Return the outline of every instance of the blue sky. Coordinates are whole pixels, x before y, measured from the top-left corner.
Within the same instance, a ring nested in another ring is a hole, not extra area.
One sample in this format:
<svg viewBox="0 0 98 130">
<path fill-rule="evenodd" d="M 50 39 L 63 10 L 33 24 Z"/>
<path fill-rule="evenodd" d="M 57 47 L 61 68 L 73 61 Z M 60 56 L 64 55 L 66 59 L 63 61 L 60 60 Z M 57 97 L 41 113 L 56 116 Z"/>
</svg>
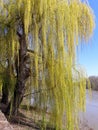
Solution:
<svg viewBox="0 0 98 130">
<path fill-rule="evenodd" d="M 80 64 L 86 69 L 88 76 L 89 76 L 93 75 L 98 76 L 98 0 L 88 0 L 89 3 L 94 12 L 95 18 L 95 22 L 96 24 L 93 36 L 91 40 L 90 40 L 88 44 L 85 45 L 84 43 L 80 48 L 80 49 L 78 53 L 78 59 Z"/>
</svg>

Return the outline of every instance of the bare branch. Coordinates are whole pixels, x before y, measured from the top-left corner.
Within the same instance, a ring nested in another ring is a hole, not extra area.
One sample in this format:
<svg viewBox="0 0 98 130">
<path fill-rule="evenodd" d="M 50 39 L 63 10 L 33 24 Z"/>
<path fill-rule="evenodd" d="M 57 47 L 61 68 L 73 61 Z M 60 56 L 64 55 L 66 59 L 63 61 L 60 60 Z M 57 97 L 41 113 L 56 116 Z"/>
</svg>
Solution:
<svg viewBox="0 0 98 130">
<path fill-rule="evenodd" d="M 34 53 L 33 54 L 35 53 L 33 50 L 29 49 L 26 50 L 30 53 Z"/>
<path fill-rule="evenodd" d="M 28 97 L 26 96 L 32 95 L 37 93 L 41 93 L 43 91 L 49 91 L 56 88 L 56 86 L 48 89 L 42 89 L 37 91 L 37 89 L 35 92 L 29 93 L 24 95 L 23 97 Z"/>
</svg>

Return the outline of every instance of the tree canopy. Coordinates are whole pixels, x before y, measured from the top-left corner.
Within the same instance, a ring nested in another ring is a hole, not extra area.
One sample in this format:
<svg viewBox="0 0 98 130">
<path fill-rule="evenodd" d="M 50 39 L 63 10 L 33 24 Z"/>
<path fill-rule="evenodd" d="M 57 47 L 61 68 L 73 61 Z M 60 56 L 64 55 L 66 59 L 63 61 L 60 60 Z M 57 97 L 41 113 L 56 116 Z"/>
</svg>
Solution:
<svg viewBox="0 0 98 130">
<path fill-rule="evenodd" d="M 52 125 L 56 127 L 57 130 L 61 130 L 66 127 L 69 130 L 74 130 L 75 126 L 78 130 L 78 116 L 79 110 L 84 110 L 85 106 L 85 99 L 86 83 L 85 74 L 77 70 L 76 63 L 76 48 L 79 43 L 86 42 L 91 38 L 93 32 L 94 26 L 94 17 L 93 12 L 89 5 L 85 1 L 79 0 L 0 0 L 0 63 L 0 73 L 1 85 L 7 78 L 9 81 L 9 89 L 11 89 L 11 94 L 12 98 L 14 94 L 15 84 L 16 84 L 18 72 L 15 64 L 17 56 L 17 67 L 21 66 L 19 58 L 19 54 L 22 48 L 26 47 L 26 56 L 29 55 L 30 59 L 30 63 L 26 63 L 26 67 L 29 67 L 31 71 L 30 76 L 26 80 L 25 84 L 28 82 L 27 88 L 33 90 L 34 92 L 39 91 L 36 95 L 36 103 L 39 107 L 43 109 L 49 107 L 49 112 L 51 113 L 49 118 Z M 21 37 L 24 39 L 23 44 L 20 44 Z M 43 112 L 44 122 L 45 120 L 45 112 Z M 62 126 L 65 119 L 66 126 Z M 24 73 L 20 74 L 24 76 Z M 17 79 L 19 80 L 21 76 Z"/>
</svg>

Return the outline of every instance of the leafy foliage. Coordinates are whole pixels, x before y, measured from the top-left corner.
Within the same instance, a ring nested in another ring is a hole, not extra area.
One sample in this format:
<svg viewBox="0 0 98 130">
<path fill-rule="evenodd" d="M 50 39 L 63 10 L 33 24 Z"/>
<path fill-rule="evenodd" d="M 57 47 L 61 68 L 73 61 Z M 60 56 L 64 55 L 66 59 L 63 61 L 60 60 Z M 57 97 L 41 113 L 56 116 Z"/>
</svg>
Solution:
<svg viewBox="0 0 98 130">
<path fill-rule="evenodd" d="M 26 41 L 28 49 L 28 54 L 30 55 L 31 63 L 31 72 L 32 72 L 31 76 L 28 80 L 30 81 L 30 85 L 33 91 L 40 91 L 40 93 L 36 94 L 35 101 L 39 107 L 44 109 L 50 106 L 49 112 L 51 112 L 50 119 L 50 123 L 55 126 L 57 130 L 61 130 L 66 127 L 69 130 L 74 130 L 75 126 L 78 130 L 78 114 L 79 110 L 84 110 L 85 106 L 85 92 L 86 84 L 85 75 L 83 72 L 81 73 L 77 69 L 75 65 L 75 60 L 76 54 L 75 50 L 78 43 L 84 41 L 88 41 L 91 36 L 93 32 L 94 26 L 94 18 L 93 13 L 90 7 L 86 3 L 81 0 L 5 0 L 7 1 L 0 0 L 0 48 L 1 62 L 7 70 L 7 65 L 6 60 L 9 59 L 9 70 L 10 76 L 12 83 L 14 79 L 12 75 L 16 76 L 17 72 L 10 66 L 14 65 L 16 56 L 20 57 L 19 56 L 19 34 L 22 35 L 24 30 L 25 32 Z M 66 120 L 66 126 L 63 126 L 63 121 Z M 44 120 L 45 118 L 45 112 L 43 112 Z M 5 62 L 3 63 L 3 59 Z"/>
</svg>

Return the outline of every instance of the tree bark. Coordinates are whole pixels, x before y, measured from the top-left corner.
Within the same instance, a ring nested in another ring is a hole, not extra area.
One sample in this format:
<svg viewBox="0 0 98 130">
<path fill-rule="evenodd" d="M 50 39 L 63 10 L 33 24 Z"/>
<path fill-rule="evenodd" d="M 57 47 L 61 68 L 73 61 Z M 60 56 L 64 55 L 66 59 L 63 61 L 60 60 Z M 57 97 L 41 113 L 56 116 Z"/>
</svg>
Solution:
<svg viewBox="0 0 98 130">
<path fill-rule="evenodd" d="M 13 115 L 17 115 L 18 109 L 21 102 L 23 98 L 25 91 L 25 86 L 26 80 L 30 75 L 30 66 L 29 68 L 27 64 L 30 64 L 30 58 L 28 54 L 27 56 L 27 49 L 26 38 L 25 34 L 24 34 L 20 36 L 19 39 L 20 46 L 19 55 L 19 61 L 18 66 L 17 79 L 14 91 L 14 96 L 12 100 L 14 101 L 10 102 L 7 108 L 6 114 L 9 114 L 9 112 Z M 10 110 L 12 104 L 12 108 L 10 112 Z"/>
</svg>

